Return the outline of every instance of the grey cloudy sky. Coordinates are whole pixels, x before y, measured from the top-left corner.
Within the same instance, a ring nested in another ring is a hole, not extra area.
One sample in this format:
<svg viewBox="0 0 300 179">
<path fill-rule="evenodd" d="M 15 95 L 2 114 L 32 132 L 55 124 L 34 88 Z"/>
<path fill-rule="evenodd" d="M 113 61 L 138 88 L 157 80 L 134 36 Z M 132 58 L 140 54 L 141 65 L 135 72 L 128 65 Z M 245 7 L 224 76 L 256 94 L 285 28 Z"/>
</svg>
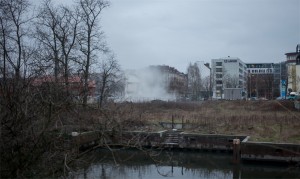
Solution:
<svg viewBox="0 0 300 179">
<path fill-rule="evenodd" d="M 200 61 L 210 62 L 211 59 L 229 56 L 238 57 L 246 63 L 255 62 L 276 62 L 283 61 L 287 52 L 295 51 L 296 44 L 300 43 L 300 0 L 111 0 L 111 6 L 104 11 L 102 18 L 102 26 L 105 33 L 107 42 L 115 53 L 123 69 L 140 68 L 151 65 L 170 65 L 185 73 L 189 62 Z"/>
<path fill-rule="evenodd" d="M 182 72 L 186 72 L 189 62 L 202 61 L 209 62 L 213 59 L 217 58 L 230 56 L 239 58 L 246 63 L 277 62 L 285 60 L 285 53 L 295 51 L 296 45 L 300 43 L 300 0 L 110 0 L 111 4 L 103 13 L 101 23 L 106 36 L 106 40 L 110 47 L 115 53 L 123 69 L 136 69 L 146 67 L 150 65 L 167 65 L 175 67 Z M 72 0 L 65 0 L 64 3 L 72 2 Z M 63 2 L 60 0 L 54 0 L 58 2 Z"/>
</svg>

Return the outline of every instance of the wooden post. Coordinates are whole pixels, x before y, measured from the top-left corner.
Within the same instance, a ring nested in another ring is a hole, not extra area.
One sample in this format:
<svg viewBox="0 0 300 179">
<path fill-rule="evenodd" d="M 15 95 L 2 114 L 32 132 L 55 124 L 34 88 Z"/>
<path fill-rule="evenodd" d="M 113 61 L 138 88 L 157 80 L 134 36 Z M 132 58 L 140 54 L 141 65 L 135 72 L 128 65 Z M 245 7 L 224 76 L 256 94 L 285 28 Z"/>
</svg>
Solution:
<svg viewBox="0 0 300 179">
<path fill-rule="evenodd" d="M 174 116 L 172 114 L 172 129 L 174 129 Z"/>
<path fill-rule="evenodd" d="M 233 139 L 233 163 L 238 164 L 240 163 L 240 139 Z"/>
</svg>

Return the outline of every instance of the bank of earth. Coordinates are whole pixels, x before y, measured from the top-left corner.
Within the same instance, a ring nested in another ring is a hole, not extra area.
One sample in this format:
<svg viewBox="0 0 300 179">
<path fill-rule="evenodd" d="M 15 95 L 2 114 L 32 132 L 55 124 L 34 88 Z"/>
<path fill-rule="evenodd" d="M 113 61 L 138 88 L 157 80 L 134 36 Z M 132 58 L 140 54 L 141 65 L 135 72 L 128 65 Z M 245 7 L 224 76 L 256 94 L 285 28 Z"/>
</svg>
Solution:
<svg viewBox="0 0 300 179">
<path fill-rule="evenodd" d="M 236 135 L 250 136 L 250 141 L 300 144 L 300 112 L 295 109 L 293 101 L 279 101 L 272 100 L 268 101 L 207 101 L 195 103 L 179 102 L 170 102 L 156 101 L 140 103 L 126 103 L 118 104 L 125 108 L 130 108 L 131 113 L 123 116 L 126 121 L 125 130 L 130 131 L 155 131 L 166 130 L 160 123 L 163 122 L 189 124 L 187 128 L 183 129 L 186 132 L 205 134 L 213 134 Z"/>
</svg>

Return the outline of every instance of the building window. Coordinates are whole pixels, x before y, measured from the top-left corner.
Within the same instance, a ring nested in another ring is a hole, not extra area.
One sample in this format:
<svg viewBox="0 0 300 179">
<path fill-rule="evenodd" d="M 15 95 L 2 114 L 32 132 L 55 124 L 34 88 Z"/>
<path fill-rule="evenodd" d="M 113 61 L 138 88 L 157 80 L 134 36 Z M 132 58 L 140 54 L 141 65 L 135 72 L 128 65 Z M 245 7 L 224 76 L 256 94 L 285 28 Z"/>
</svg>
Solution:
<svg viewBox="0 0 300 179">
<path fill-rule="evenodd" d="M 296 59 L 296 64 L 299 65 L 300 65 L 300 52 Z M 298 46 L 297 45 L 297 47 L 298 47 Z"/>
<path fill-rule="evenodd" d="M 222 66 L 222 62 L 216 62 L 216 66 Z"/>
<path fill-rule="evenodd" d="M 272 69 L 267 69 L 267 73 L 272 73 Z"/>
<path fill-rule="evenodd" d="M 216 78 L 222 78 L 222 74 L 216 74 Z"/>
<path fill-rule="evenodd" d="M 216 72 L 222 72 L 222 68 L 216 68 Z"/>
<path fill-rule="evenodd" d="M 218 80 L 217 79 L 216 84 L 222 84 L 222 81 Z"/>
</svg>

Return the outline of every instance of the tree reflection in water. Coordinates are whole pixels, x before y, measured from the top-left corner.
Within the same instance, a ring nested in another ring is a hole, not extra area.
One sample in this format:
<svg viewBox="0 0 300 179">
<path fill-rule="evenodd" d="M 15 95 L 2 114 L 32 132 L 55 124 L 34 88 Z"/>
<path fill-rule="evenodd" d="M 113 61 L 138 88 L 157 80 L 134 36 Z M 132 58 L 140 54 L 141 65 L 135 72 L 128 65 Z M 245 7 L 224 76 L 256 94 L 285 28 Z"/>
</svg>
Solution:
<svg viewBox="0 0 300 179">
<path fill-rule="evenodd" d="M 88 155 L 96 160 L 83 168 L 79 168 L 76 173 L 72 173 L 72 177 L 77 178 L 125 179 L 132 179 L 136 178 L 140 179 L 165 178 L 173 178 L 177 179 L 182 178 L 206 178 L 204 179 L 211 178 L 298 178 L 300 174 L 299 168 L 283 166 L 275 166 L 256 164 L 247 164 L 243 163 L 239 165 L 232 164 L 232 154 L 228 153 L 217 153 L 188 151 L 162 151 L 164 152 L 156 151 L 160 154 L 150 156 L 148 153 L 136 150 L 119 150 L 114 153 L 115 158 L 112 157 L 111 152 L 104 150 L 98 150 Z"/>
</svg>

